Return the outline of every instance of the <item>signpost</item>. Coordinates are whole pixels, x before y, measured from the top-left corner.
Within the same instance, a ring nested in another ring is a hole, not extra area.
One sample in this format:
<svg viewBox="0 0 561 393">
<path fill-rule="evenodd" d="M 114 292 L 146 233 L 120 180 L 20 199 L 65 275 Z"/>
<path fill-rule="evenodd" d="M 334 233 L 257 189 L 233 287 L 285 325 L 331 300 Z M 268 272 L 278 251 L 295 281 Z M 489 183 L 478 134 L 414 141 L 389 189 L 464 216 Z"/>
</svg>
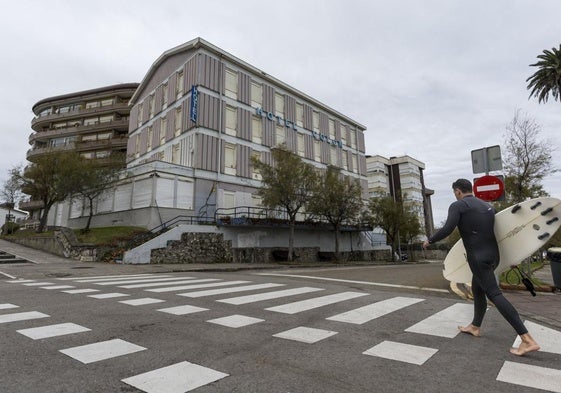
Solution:
<svg viewBox="0 0 561 393">
<path fill-rule="evenodd" d="M 496 145 L 475 150 L 472 150 L 471 154 L 472 158 L 472 166 L 474 174 L 485 173 L 485 176 L 474 179 L 474 195 L 479 198 L 488 202 L 500 200 L 504 200 L 504 177 L 500 175 L 496 176 L 489 175 L 490 171 L 502 170 L 502 159 L 499 145 Z"/>
<path fill-rule="evenodd" d="M 486 175 L 481 177 L 474 180 L 474 194 L 476 197 L 489 202 L 499 200 L 504 193 L 504 183 L 499 176 Z"/>
</svg>

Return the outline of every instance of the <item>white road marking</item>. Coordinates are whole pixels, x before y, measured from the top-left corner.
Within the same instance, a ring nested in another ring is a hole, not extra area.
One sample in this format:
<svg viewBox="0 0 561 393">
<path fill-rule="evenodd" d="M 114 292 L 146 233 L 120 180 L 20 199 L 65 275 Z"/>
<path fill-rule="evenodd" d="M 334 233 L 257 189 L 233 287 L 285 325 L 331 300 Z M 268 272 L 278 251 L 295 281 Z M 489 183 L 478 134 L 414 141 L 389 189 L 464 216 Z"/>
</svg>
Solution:
<svg viewBox="0 0 561 393">
<path fill-rule="evenodd" d="M 383 342 L 367 350 L 362 354 L 408 363 L 418 365 L 422 365 L 436 353 L 438 352 L 438 349 L 407 344 L 389 341 L 383 341 Z"/>
<path fill-rule="evenodd" d="M 206 288 L 213 287 L 233 285 L 248 283 L 250 281 L 230 281 L 228 282 L 209 283 L 201 284 L 191 285 L 168 287 L 163 288 L 147 289 L 146 291 L 158 293 L 167 292 L 186 290 L 202 288 Z M 217 279 L 207 279 L 203 281 L 209 282 L 214 281 L 222 281 Z M 203 280 L 199 280 L 197 281 L 202 282 Z"/>
<path fill-rule="evenodd" d="M 185 361 L 176 364 L 151 371 L 121 380 L 123 382 L 147 393 L 173 393 L 188 392 L 211 383 L 219 380 L 228 376 L 227 374 L 205 367 Z"/>
<path fill-rule="evenodd" d="M 548 368 L 513 362 L 505 361 L 496 379 L 498 381 L 552 392 L 561 393 L 561 370 Z"/>
<path fill-rule="evenodd" d="M 93 282 L 97 285 L 118 285 L 127 284 L 148 283 L 162 282 L 169 281 L 176 281 L 179 279 L 176 277 L 169 277 L 161 278 L 162 276 L 157 277 L 159 278 L 153 278 L 131 279 L 126 279 L 118 281 Z M 184 277 L 185 280 L 189 279 L 193 279 L 193 277 Z"/>
<path fill-rule="evenodd" d="M 466 325 L 473 318 L 473 305 L 469 304 L 457 303 L 435 314 L 406 329 L 405 332 L 411 332 L 449 338 L 453 338 L 460 332 L 458 326 Z"/>
<path fill-rule="evenodd" d="M 230 316 L 209 320 L 207 322 L 216 324 L 228 327 L 235 328 L 243 327 L 265 321 L 264 319 L 255 318 L 241 315 L 233 315 Z"/>
<path fill-rule="evenodd" d="M 54 285 L 53 283 L 49 282 L 34 282 L 32 283 L 26 283 L 22 285 L 27 286 L 33 286 L 50 285 Z"/>
<path fill-rule="evenodd" d="M 561 354 L 561 332 L 551 329 L 530 321 L 525 321 L 525 325 L 531 335 L 539 344 L 541 348 L 540 351 L 550 353 Z M 513 347 L 517 347 L 521 344 L 521 340 L 518 335 L 513 344 Z"/>
<path fill-rule="evenodd" d="M 401 297 L 395 297 L 381 301 L 362 307 L 327 318 L 329 320 L 357 324 L 363 324 L 372 320 L 383 316 L 411 305 L 424 301 L 424 299 Z"/>
<path fill-rule="evenodd" d="M 87 364 L 137 352 L 147 349 L 145 348 L 120 339 L 114 339 L 106 341 L 60 350 L 60 352 L 77 360 L 82 363 Z"/>
<path fill-rule="evenodd" d="M 98 299 L 106 299 L 113 298 L 130 296 L 130 295 L 122 293 L 106 293 L 102 294 L 90 295 L 87 296 L 93 298 Z"/>
<path fill-rule="evenodd" d="M 161 277 L 163 275 L 157 275 L 146 273 L 141 274 L 123 275 L 115 275 L 97 276 L 75 277 L 70 277 L 58 278 L 58 280 L 68 280 L 80 282 L 85 282 L 85 280 L 90 280 L 94 281 L 107 279 L 111 280 L 112 279 L 121 279 L 129 277 L 132 278 L 150 277 L 159 276 Z"/>
<path fill-rule="evenodd" d="M 16 277 L 11 275 L 4 272 L 1 272 L 0 270 L 0 274 L 4 276 L 13 280 L 17 279 L 16 278 Z"/>
<path fill-rule="evenodd" d="M 216 300 L 220 302 L 237 305 L 245 304 L 267 300 L 298 295 L 299 294 L 309 293 L 324 290 L 319 288 L 305 287 L 298 288 L 284 290 L 262 293 L 253 295 L 241 296 L 232 298 Z"/>
<path fill-rule="evenodd" d="M 59 324 L 25 329 L 17 330 L 17 332 L 30 338 L 34 340 L 60 336 L 65 335 L 84 332 L 91 331 L 91 329 L 72 323 L 63 323 Z"/>
<path fill-rule="evenodd" d="M 158 303 L 165 302 L 165 300 L 158 299 L 152 298 L 141 298 L 139 299 L 135 299 L 123 301 L 119 301 L 119 303 L 121 303 L 133 306 L 137 306 L 149 304 L 153 304 Z"/>
<path fill-rule="evenodd" d="M 228 288 L 224 288 L 198 291 L 178 294 L 180 296 L 195 298 L 208 296 L 221 295 L 223 294 L 240 292 L 264 289 L 282 286 L 285 286 L 285 284 L 267 283 L 263 284 L 258 284 Z"/>
<path fill-rule="evenodd" d="M 37 280 L 25 279 L 18 279 L 14 280 L 8 280 L 4 282 L 11 283 L 17 283 L 15 284 L 22 283 L 29 283 L 34 282 Z"/>
<path fill-rule="evenodd" d="M 195 313 L 204 311 L 208 311 L 208 309 L 204 308 L 187 305 L 182 305 L 184 306 L 179 306 L 161 309 L 157 310 L 158 311 L 175 315 L 183 315 Z"/>
<path fill-rule="evenodd" d="M 273 337 L 283 338 L 284 339 L 312 344 L 337 334 L 337 332 L 320 329 L 304 327 L 298 327 L 293 329 L 292 329 L 273 335 Z"/>
<path fill-rule="evenodd" d="M 41 289 L 56 290 L 64 289 L 68 289 L 75 288 L 74 286 L 68 285 L 55 285 L 51 286 L 47 286 L 41 287 Z"/>
<path fill-rule="evenodd" d="M 0 304 L 0 310 L 11 309 L 20 307 L 18 306 L 13 304 L 7 303 L 3 303 L 5 304 Z"/>
<path fill-rule="evenodd" d="M 95 289 L 75 289 L 71 290 L 65 290 L 60 292 L 62 292 L 70 294 L 76 294 L 91 293 L 98 292 L 101 290 Z"/>
<path fill-rule="evenodd" d="M 343 292 L 334 294 L 305 300 L 286 304 L 268 308 L 265 310 L 289 314 L 293 314 L 336 303 L 368 295 L 367 293 L 351 292 Z"/>
<path fill-rule="evenodd" d="M 191 278 L 178 280 L 176 277 L 176 281 L 166 282 L 155 282 L 139 284 L 135 284 L 118 286 L 120 288 L 128 289 L 139 288 L 144 288 L 169 285 L 177 285 L 188 284 L 198 280 L 194 280 Z"/>
<path fill-rule="evenodd" d="M 287 274 L 273 273 L 254 273 L 257 275 L 269 276 L 290 277 L 303 278 L 320 280 L 338 282 L 357 284 L 376 286 L 395 288 L 404 289 L 410 289 L 427 291 L 444 293 L 448 293 L 451 291 L 444 289 L 423 287 L 402 285 L 394 284 L 382 283 L 363 281 L 350 280 L 322 277 L 302 275 Z"/>
<path fill-rule="evenodd" d="M 0 324 L 3 323 L 15 322 L 20 321 L 36 319 L 49 317 L 49 315 L 34 311 L 26 312 L 7 314 L 0 315 Z"/>
</svg>

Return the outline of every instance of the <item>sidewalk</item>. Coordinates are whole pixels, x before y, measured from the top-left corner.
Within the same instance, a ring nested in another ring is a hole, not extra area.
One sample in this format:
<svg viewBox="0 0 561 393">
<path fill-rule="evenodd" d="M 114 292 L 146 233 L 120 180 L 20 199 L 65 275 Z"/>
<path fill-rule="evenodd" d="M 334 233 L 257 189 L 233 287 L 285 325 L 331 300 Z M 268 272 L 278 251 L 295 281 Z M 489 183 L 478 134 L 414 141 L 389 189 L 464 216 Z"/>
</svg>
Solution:
<svg viewBox="0 0 561 393">
<path fill-rule="evenodd" d="M 292 267 L 304 268 L 311 267 L 344 266 L 340 264 L 294 264 L 278 263 L 256 264 L 237 264 L 233 263 L 215 264 L 162 264 L 128 265 L 93 262 L 81 262 L 61 257 L 0 239 L 0 250 L 30 261 L 35 265 L 23 264 L 0 264 L 0 279 L 18 277 L 24 270 L 26 278 L 65 277 L 73 275 L 93 275 L 97 276 L 123 274 L 156 273 L 163 273 L 187 271 L 231 271 L 269 269 L 286 269 Z M 526 289 L 522 290 L 503 290 L 506 297 L 516 308 L 523 318 L 529 318 L 561 329 L 561 292 L 540 292 L 534 297 Z M 549 285 L 553 286 L 553 280 L 550 266 L 548 265 L 534 273 L 534 277 Z M 75 269 L 75 273 L 70 272 Z"/>
</svg>

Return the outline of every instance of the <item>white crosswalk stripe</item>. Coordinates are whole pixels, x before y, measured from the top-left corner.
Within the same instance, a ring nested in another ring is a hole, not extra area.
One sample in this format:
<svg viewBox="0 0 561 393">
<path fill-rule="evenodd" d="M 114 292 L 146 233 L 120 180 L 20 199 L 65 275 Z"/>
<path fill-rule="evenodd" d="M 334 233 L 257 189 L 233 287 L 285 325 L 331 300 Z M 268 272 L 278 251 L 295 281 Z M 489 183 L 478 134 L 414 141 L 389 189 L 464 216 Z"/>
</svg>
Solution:
<svg viewBox="0 0 561 393">
<path fill-rule="evenodd" d="M 60 336 L 65 335 L 91 331 L 91 329 L 72 323 L 63 323 L 59 324 L 45 326 L 33 328 L 21 329 L 16 331 L 19 333 L 35 340 Z"/>
<path fill-rule="evenodd" d="M 268 308 L 265 310 L 289 314 L 294 314 L 336 303 L 368 295 L 367 293 L 351 292 L 343 292 L 334 294 L 286 304 Z"/>
<path fill-rule="evenodd" d="M 173 281 L 178 279 L 175 277 L 169 277 L 165 276 L 163 279 L 161 275 L 160 277 L 154 278 L 147 278 L 128 280 L 105 281 L 103 282 L 93 282 L 94 284 L 99 285 L 115 285 L 132 284 L 143 283 L 160 282 L 164 282 L 164 286 L 166 281 Z M 185 280 L 193 278 L 191 277 L 184 277 Z"/>
<path fill-rule="evenodd" d="M 321 291 L 324 290 L 319 288 L 305 287 L 298 288 L 284 290 L 269 292 L 252 295 L 243 296 L 225 299 L 218 300 L 218 302 L 226 303 L 230 304 L 237 305 L 252 303 L 267 300 L 275 299 L 313 292 Z"/>
<path fill-rule="evenodd" d="M 364 352 L 364 354 L 407 363 L 418 365 L 422 365 L 435 354 L 438 352 L 438 349 L 419 346 L 389 341 L 383 341 L 383 342 L 375 346 Z"/>
<path fill-rule="evenodd" d="M 0 324 L 14 322 L 25 321 L 35 319 L 46 318 L 50 316 L 41 312 L 33 311 L 24 312 L 8 314 L 4 314 L 0 315 Z"/>
<path fill-rule="evenodd" d="M 466 320 L 471 320 L 473 313 L 473 305 L 462 303 L 457 303 L 431 316 L 408 328 L 404 331 L 422 334 L 451 338 L 453 338 L 459 334 L 458 326 L 466 323 Z"/>
<path fill-rule="evenodd" d="M 173 279 L 177 281 L 159 282 L 150 282 L 138 284 L 134 284 L 122 285 L 118 286 L 119 288 L 128 289 L 145 288 L 161 286 L 165 286 L 174 285 L 174 286 L 192 283 L 192 282 L 196 281 L 198 281 L 191 278 L 188 278 L 179 280 L 177 277 Z"/>
<path fill-rule="evenodd" d="M 370 321 L 406 307 L 423 301 L 424 299 L 401 297 L 393 297 L 395 298 L 388 299 L 359 308 L 327 318 L 329 320 L 357 324 L 363 324 Z"/>
<path fill-rule="evenodd" d="M 146 350 L 146 348 L 137 345 L 120 339 L 113 339 L 107 341 L 94 343 L 86 345 L 59 350 L 60 352 L 73 358 L 85 364 L 96 362 L 141 351 Z"/>
<path fill-rule="evenodd" d="M 175 292 L 185 290 L 214 287 L 223 286 L 242 284 L 248 283 L 248 281 L 227 281 L 229 282 L 210 283 L 190 285 L 179 286 L 162 288 L 148 289 L 146 291 L 158 293 L 169 292 Z M 214 279 L 206 279 L 205 281 L 218 281 L 220 280 Z M 204 280 L 199 280 L 200 283 Z"/>
<path fill-rule="evenodd" d="M 224 288 L 205 290 L 177 294 L 180 296 L 195 298 L 210 296 L 221 295 L 229 293 L 233 293 L 249 291 L 272 288 L 276 287 L 285 286 L 285 284 L 267 283 L 263 284 L 257 284 L 244 286 L 240 286 L 231 288 Z"/>
<path fill-rule="evenodd" d="M 221 372 L 199 365 L 185 361 L 176 364 L 151 371 L 131 377 L 123 379 L 122 382 L 148 393 L 165 393 L 188 392 L 208 384 L 212 383 L 229 376 L 228 374 Z"/>
<path fill-rule="evenodd" d="M 513 362 L 509 361 L 505 361 L 496 379 L 502 382 L 528 387 L 536 389 L 540 389 L 551 392 L 561 393 L 561 370 Z"/>
</svg>

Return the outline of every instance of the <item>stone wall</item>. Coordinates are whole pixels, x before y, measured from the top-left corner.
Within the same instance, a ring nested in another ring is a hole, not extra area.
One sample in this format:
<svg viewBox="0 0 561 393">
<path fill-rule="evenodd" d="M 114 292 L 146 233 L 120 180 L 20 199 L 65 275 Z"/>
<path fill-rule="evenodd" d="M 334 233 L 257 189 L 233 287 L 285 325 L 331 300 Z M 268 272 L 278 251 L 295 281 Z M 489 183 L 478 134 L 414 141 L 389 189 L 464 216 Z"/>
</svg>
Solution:
<svg viewBox="0 0 561 393">
<path fill-rule="evenodd" d="M 230 263 L 234 262 L 231 244 L 231 241 L 225 241 L 222 234 L 212 233 L 183 233 L 180 241 L 169 241 L 167 248 L 154 249 L 151 253 L 151 263 L 158 264 L 211 263 Z"/>
</svg>

